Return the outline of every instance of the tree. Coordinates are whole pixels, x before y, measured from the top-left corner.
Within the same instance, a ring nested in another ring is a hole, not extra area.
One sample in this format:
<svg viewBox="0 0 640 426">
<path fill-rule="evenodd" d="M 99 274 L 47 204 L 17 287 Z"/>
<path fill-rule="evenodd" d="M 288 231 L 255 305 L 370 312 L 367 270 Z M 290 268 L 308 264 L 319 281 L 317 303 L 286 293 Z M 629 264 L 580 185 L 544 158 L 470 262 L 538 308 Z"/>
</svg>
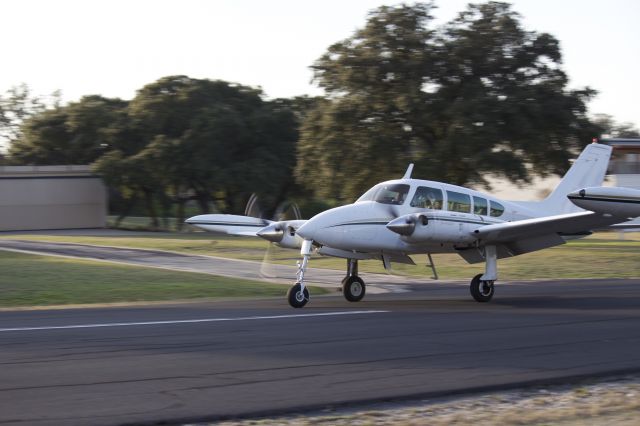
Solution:
<svg viewBox="0 0 640 426">
<path fill-rule="evenodd" d="M 124 210 L 117 219 L 117 224 L 128 214 L 128 210 L 135 204 L 139 196 L 142 196 L 147 213 L 151 220 L 151 226 L 155 229 L 159 229 L 159 221 L 155 202 L 155 198 L 161 190 L 161 183 L 154 178 L 148 171 L 153 168 L 153 161 L 145 152 L 130 156 L 126 156 L 117 148 L 101 156 L 93 165 L 94 170 L 101 175 L 107 185 L 111 188 L 115 188 L 128 202 Z"/>
<path fill-rule="evenodd" d="M 240 213 L 251 193 L 257 192 L 271 210 L 284 195 L 291 177 L 295 158 L 295 143 L 297 136 L 293 114 L 276 103 L 264 102 L 260 90 L 227 82 L 195 79 L 184 76 L 168 76 L 144 87 L 131 103 L 130 116 L 144 147 L 143 152 L 154 160 L 155 167 L 159 173 L 149 172 L 163 182 L 167 192 L 181 205 L 187 193 L 192 193 L 203 212 L 207 212 L 212 198 L 218 198 L 221 209 Z"/>
<path fill-rule="evenodd" d="M 430 20 L 431 4 L 419 4 L 414 6 L 382 7 L 370 13 L 366 26 L 348 39 L 335 44 L 313 65 L 314 79 L 329 97 L 308 115 L 302 126 L 297 171 L 297 178 L 310 189 L 316 189 L 320 196 L 341 199 L 352 197 L 384 176 L 397 175 L 413 157 L 412 150 L 418 143 L 416 136 L 422 126 L 418 118 L 424 109 L 423 78 L 430 62 L 427 46 L 433 35 L 425 26 Z"/>
<path fill-rule="evenodd" d="M 26 83 L 9 89 L 4 96 L 0 96 L 0 144 L 13 142 L 21 137 L 21 124 L 28 118 L 45 110 L 46 108 L 46 102 L 40 97 L 32 95 L 30 90 Z M 60 92 L 57 92 L 52 95 L 54 107 L 59 105 Z"/>
<path fill-rule="evenodd" d="M 10 145 L 9 154 L 12 162 L 22 164 L 89 164 L 95 161 L 108 150 L 122 147 L 124 136 L 128 132 L 127 102 L 119 99 L 111 99 L 93 95 L 83 97 L 80 101 L 42 111 L 25 120 L 21 127 L 21 135 Z"/>
<path fill-rule="evenodd" d="M 594 124 L 600 128 L 600 134 L 602 137 L 625 138 L 640 138 L 640 131 L 631 123 L 617 123 L 611 115 L 605 114 L 596 114 L 593 120 Z"/>
<path fill-rule="evenodd" d="M 302 127 L 297 173 L 298 180 L 310 189 L 317 188 L 321 195 L 343 199 L 352 198 L 380 179 L 401 176 L 408 162 L 416 162 L 415 175 L 460 184 L 487 184 L 483 176 L 489 173 L 501 175 L 516 181 L 527 181 L 531 174 L 562 173 L 568 166 L 573 151 L 589 140 L 595 130 L 586 116 L 586 103 L 595 92 L 589 88 L 567 91 L 567 78 L 561 67 L 561 56 L 557 40 L 548 34 L 524 31 L 517 15 L 506 3 L 490 2 L 485 4 L 471 5 L 455 19 L 438 29 L 430 28 L 432 3 L 379 8 L 371 12 L 365 26 L 349 38 L 333 45 L 313 65 L 314 79 L 329 97 L 310 114 Z"/>
</svg>

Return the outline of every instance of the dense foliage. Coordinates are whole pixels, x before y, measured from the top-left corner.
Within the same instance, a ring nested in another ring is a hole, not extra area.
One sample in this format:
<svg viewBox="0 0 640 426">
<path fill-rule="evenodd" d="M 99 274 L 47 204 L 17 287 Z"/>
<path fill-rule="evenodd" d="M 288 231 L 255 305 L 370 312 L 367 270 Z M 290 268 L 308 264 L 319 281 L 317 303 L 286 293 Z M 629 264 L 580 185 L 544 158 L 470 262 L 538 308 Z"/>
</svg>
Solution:
<svg viewBox="0 0 640 426">
<path fill-rule="evenodd" d="M 141 205 L 158 226 L 158 218 L 173 215 L 184 218 L 186 202 L 194 200 L 202 213 L 214 208 L 224 212 L 241 213 L 251 193 L 257 193 L 267 216 L 290 196 L 333 202 L 351 200 L 377 181 L 401 176 L 409 161 L 416 163 L 415 176 L 459 184 L 486 184 L 486 174 L 500 175 L 514 181 L 526 181 L 534 174 L 563 173 L 576 150 L 604 130 L 616 135 L 631 135 L 638 131 L 627 125 L 616 125 L 610 117 L 602 116 L 591 122 L 586 115 L 586 103 L 595 93 L 592 89 L 568 90 L 558 42 L 552 35 L 523 30 L 519 17 L 507 3 L 471 4 L 452 21 L 436 29 L 432 24 L 433 3 L 380 7 L 369 14 L 366 24 L 347 39 L 334 44 L 313 64 L 314 80 L 327 93 L 325 97 L 266 100 L 261 90 L 232 83 L 179 76 L 167 76 L 143 87 L 130 102 L 93 95 L 61 107 L 58 103 L 47 107 L 40 99 L 32 97 L 24 85 L 0 98 L 0 135 L 11 141 L 7 160 L 15 164 L 93 164 L 109 185 L 113 206 L 123 217 Z"/>
<path fill-rule="evenodd" d="M 487 172 L 518 181 L 527 181 L 531 174 L 562 173 L 567 167 L 573 149 L 589 141 L 596 130 L 586 117 L 586 103 L 595 92 L 591 89 L 567 90 L 568 78 L 561 68 L 561 55 L 557 40 L 549 34 L 526 31 L 521 27 L 518 16 L 507 3 L 490 2 L 470 6 L 455 19 L 440 28 L 432 28 L 431 4 L 384 6 L 371 12 L 366 25 L 351 37 L 335 44 L 314 64 L 315 80 L 328 94 L 327 100 L 318 106 L 304 124 L 299 148 L 298 177 L 309 187 L 318 188 L 322 195 L 350 199 L 379 179 L 381 175 L 398 177 L 409 162 L 416 162 L 416 175 L 457 184 L 484 184 Z"/>
</svg>

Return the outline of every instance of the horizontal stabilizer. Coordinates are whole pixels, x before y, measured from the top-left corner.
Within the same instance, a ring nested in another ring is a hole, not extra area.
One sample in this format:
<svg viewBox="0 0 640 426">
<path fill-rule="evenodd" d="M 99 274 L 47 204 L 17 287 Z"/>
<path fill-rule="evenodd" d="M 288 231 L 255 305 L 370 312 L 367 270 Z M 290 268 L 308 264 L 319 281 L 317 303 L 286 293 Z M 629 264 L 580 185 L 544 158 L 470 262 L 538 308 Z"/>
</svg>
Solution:
<svg viewBox="0 0 640 426">
<path fill-rule="evenodd" d="M 640 216 L 640 190 L 636 189 L 621 187 L 589 187 L 574 191 L 567 195 L 568 199 L 574 204 L 586 210 L 603 213 L 607 213 L 615 216 L 630 219 Z"/>
</svg>

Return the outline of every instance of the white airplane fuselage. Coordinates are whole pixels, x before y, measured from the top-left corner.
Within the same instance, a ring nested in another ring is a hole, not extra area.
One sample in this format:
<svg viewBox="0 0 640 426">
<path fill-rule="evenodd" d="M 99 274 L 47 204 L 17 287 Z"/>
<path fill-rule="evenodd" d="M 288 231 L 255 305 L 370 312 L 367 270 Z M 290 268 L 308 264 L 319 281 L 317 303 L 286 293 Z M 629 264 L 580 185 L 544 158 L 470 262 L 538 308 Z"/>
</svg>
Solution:
<svg viewBox="0 0 640 426">
<path fill-rule="evenodd" d="M 402 201 L 372 200 L 359 200 L 354 203 L 325 211 L 313 217 L 297 229 L 297 234 L 304 238 L 339 250 L 362 252 L 398 252 L 403 254 L 455 252 L 457 247 L 467 246 L 475 242 L 472 232 L 480 226 L 517 220 L 539 217 L 541 213 L 509 201 L 504 201 L 478 191 L 439 182 L 414 179 L 399 179 L 381 183 L 373 188 L 395 187 L 403 185 L 409 188 Z M 393 220 L 410 214 L 419 214 L 425 221 L 416 224 L 415 230 L 411 236 L 402 236 L 386 227 Z M 442 196 L 435 208 L 422 207 L 413 202 L 418 195 L 419 188 L 426 188 L 438 191 Z M 452 200 L 453 196 L 468 199 L 469 203 L 457 203 Z"/>
</svg>

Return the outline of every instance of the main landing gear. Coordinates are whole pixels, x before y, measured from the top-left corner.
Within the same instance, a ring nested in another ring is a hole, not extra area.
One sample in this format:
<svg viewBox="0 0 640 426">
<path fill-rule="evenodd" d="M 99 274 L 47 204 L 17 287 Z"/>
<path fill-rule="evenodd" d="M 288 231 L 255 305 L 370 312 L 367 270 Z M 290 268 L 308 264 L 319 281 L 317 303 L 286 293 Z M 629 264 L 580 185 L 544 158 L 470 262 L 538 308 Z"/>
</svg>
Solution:
<svg viewBox="0 0 640 426">
<path fill-rule="evenodd" d="M 472 280 L 470 284 L 470 292 L 472 296 L 476 301 L 481 302 L 489 302 L 494 294 L 494 281 L 485 280 L 481 280 L 482 274 L 477 274 Z"/>
<path fill-rule="evenodd" d="M 366 288 L 364 281 L 358 276 L 358 263 L 357 259 L 347 259 L 347 276 L 342 281 L 342 289 L 345 299 L 350 302 L 358 302 L 365 296 Z"/>
<path fill-rule="evenodd" d="M 309 292 L 304 283 L 304 277 L 306 270 L 312 251 L 312 241 L 306 239 L 301 246 L 302 261 L 298 262 L 297 281 L 287 292 L 287 299 L 290 305 L 294 308 L 302 308 L 308 303 L 310 297 Z M 358 261 L 355 259 L 347 259 L 347 275 L 342 281 L 342 289 L 345 299 L 351 302 L 358 302 L 365 296 L 366 288 L 364 281 L 358 275 Z"/>
<path fill-rule="evenodd" d="M 485 273 L 476 275 L 472 280 L 470 284 L 470 293 L 475 300 L 479 302 L 489 302 L 492 298 L 495 292 L 494 285 L 495 281 L 497 278 L 497 255 L 495 246 L 485 246 Z"/>
</svg>

